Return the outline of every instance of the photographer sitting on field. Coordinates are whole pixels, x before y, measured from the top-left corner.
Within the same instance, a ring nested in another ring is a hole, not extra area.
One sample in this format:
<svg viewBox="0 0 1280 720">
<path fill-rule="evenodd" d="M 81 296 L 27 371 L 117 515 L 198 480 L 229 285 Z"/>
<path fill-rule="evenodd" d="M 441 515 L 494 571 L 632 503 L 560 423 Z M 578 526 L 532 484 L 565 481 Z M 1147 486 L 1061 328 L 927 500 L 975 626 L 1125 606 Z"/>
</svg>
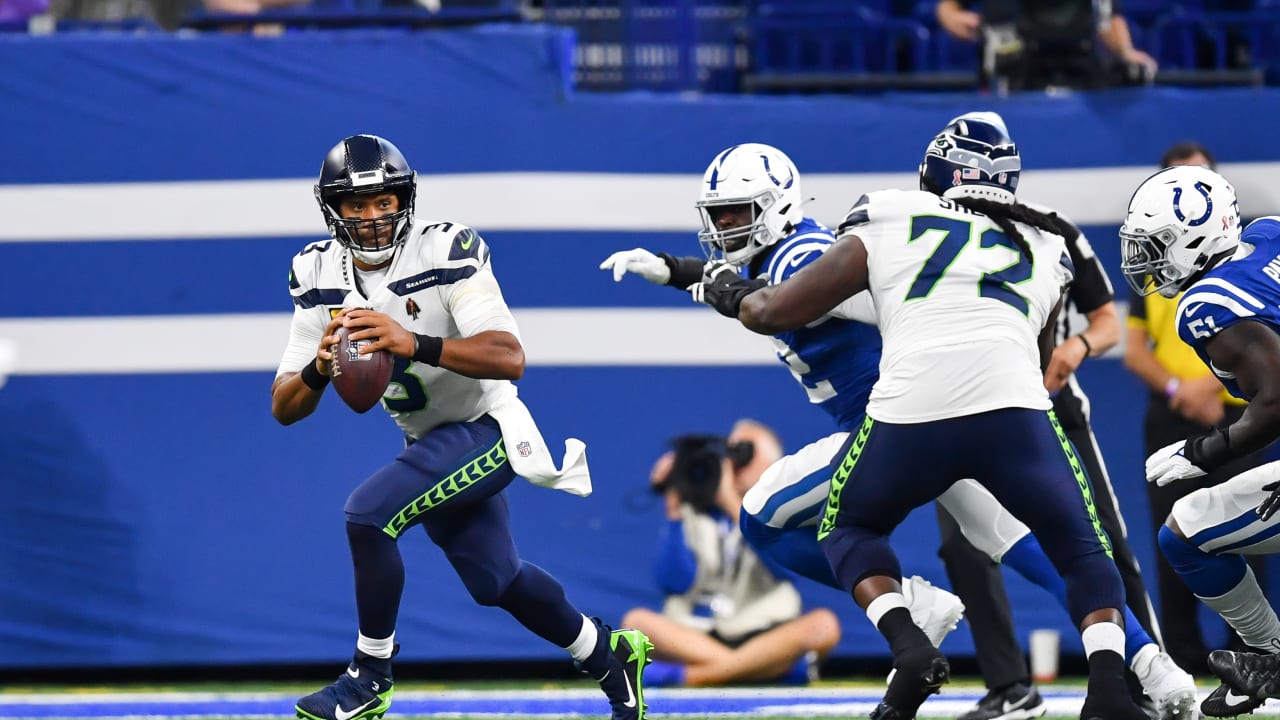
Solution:
<svg viewBox="0 0 1280 720">
<path fill-rule="evenodd" d="M 667 596 L 661 614 L 645 608 L 632 609 L 624 618 L 623 626 L 641 630 L 653 640 L 655 662 L 645 671 L 645 685 L 715 686 L 738 682 L 772 682 L 807 683 L 816 671 L 816 663 L 839 642 L 840 628 L 834 613 L 824 608 L 802 614 L 801 598 L 782 570 L 772 571 L 747 545 L 739 531 L 738 516 L 743 497 L 767 467 L 782 456 L 781 445 L 772 431 L 757 422 L 740 420 L 728 437 L 685 434 L 672 440 L 673 449 L 658 460 L 650 476 L 654 492 L 664 495 L 668 521 L 662 530 L 655 567 L 656 582 Z"/>
</svg>

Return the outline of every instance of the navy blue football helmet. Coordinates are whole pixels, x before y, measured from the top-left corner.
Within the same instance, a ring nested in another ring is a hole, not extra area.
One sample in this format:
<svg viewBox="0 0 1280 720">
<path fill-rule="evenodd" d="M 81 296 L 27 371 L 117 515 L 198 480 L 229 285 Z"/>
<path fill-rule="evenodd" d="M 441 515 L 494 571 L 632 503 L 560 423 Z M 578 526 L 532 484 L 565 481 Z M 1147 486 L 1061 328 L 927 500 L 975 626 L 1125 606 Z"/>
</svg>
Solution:
<svg viewBox="0 0 1280 720">
<path fill-rule="evenodd" d="M 374 265 L 384 262 L 408 237 L 413 221 L 416 192 L 416 175 L 401 152 L 389 141 L 374 135 L 354 135 L 343 140 L 332 148 L 325 159 L 314 192 L 332 237 L 353 252 L 358 259 Z M 382 194 L 392 192 L 399 198 L 399 211 L 372 220 L 345 219 L 341 216 L 339 204 L 353 196 Z"/>
<path fill-rule="evenodd" d="M 1002 118 L 995 112 L 973 112 L 955 118 L 931 141 L 919 169 L 921 189 L 946 197 L 978 197 L 1009 203 L 1014 201 L 1021 168 L 1019 152 L 1009 134 Z"/>
</svg>

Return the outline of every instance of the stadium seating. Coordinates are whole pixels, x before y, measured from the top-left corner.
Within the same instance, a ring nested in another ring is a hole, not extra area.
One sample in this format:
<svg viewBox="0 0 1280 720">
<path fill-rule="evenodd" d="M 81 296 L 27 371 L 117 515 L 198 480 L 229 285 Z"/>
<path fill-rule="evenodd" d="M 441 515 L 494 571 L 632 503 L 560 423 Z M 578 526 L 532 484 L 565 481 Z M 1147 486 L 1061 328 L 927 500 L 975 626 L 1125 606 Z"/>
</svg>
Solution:
<svg viewBox="0 0 1280 720">
<path fill-rule="evenodd" d="M 573 27 L 579 37 L 573 58 L 578 89 L 600 91 L 633 90 L 735 92 L 877 91 L 887 89 L 961 89 L 978 87 L 978 47 L 951 37 L 936 23 L 935 0 L 701 0 L 442 0 L 437 6 L 417 0 L 314 0 L 310 4 L 246 17 L 196 11 L 185 16 L 184 28 L 214 30 L 272 23 L 286 30 L 390 26 L 416 28 L 492 22 L 542 22 Z M 1161 64 L 1156 84 L 1215 85 L 1251 85 L 1280 82 L 1280 0 L 1129 0 L 1123 6 L 1136 46 L 1148 50 Z M 157 31 L 155 23 L 136 18 L 110 22 L 59 18 L 56 31 Z M 27 21 L 0 23 L 0 31 L 29 31 Z"/>
</svg>

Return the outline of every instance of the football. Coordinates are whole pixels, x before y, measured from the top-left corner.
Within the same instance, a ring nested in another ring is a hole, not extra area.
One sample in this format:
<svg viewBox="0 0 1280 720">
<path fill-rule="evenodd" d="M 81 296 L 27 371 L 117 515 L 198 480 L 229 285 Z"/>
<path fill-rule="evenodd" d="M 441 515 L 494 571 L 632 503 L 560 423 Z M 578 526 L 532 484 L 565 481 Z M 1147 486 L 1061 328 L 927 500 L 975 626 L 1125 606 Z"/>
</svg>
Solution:
<svg viewBox="0 0 1280 720">
<path fill-rule="evenodd" d="M 349 341 L 347 328 L 339 327 L 336 333 L 340 340 L 334 348 L 334 358 L 331 366 L 332 382 L 336 391 L 346 404 L 358 413 L 364 413 L 379 403 L 388 385 L 393 371 L 394 358 L 388 350 L 379 350 L 362 356 L 358 351 L 361 346 L 371 343 L 372 339 Z"/>
</svg>

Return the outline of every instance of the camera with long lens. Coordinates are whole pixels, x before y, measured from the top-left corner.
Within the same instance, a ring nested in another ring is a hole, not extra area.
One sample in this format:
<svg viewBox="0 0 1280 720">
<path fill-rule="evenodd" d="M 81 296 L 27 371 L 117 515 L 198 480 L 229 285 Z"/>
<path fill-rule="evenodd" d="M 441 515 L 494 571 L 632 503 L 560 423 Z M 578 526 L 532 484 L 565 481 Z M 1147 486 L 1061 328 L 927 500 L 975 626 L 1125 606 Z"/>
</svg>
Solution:
<svg viewBox="0 0 1280 720">
<path fill-rule="evenodd" d="M 750 441 L 729 444 L 722 435 L 686 434 L 674 438 L 671 442 L 674 452 L 674 458 L 671 470 L 664 481 L 654 486 L 655 492 L 674 491 L 682 503 L 690 505 L 695 511 L 705 514 L 716 509 L 716 498 L 721 480 L 722 464 L 725 459 L 729 460 L 735 469 L 743 467 L 750 462 L 754 454 L 754 447 Z"/>
</svg>

